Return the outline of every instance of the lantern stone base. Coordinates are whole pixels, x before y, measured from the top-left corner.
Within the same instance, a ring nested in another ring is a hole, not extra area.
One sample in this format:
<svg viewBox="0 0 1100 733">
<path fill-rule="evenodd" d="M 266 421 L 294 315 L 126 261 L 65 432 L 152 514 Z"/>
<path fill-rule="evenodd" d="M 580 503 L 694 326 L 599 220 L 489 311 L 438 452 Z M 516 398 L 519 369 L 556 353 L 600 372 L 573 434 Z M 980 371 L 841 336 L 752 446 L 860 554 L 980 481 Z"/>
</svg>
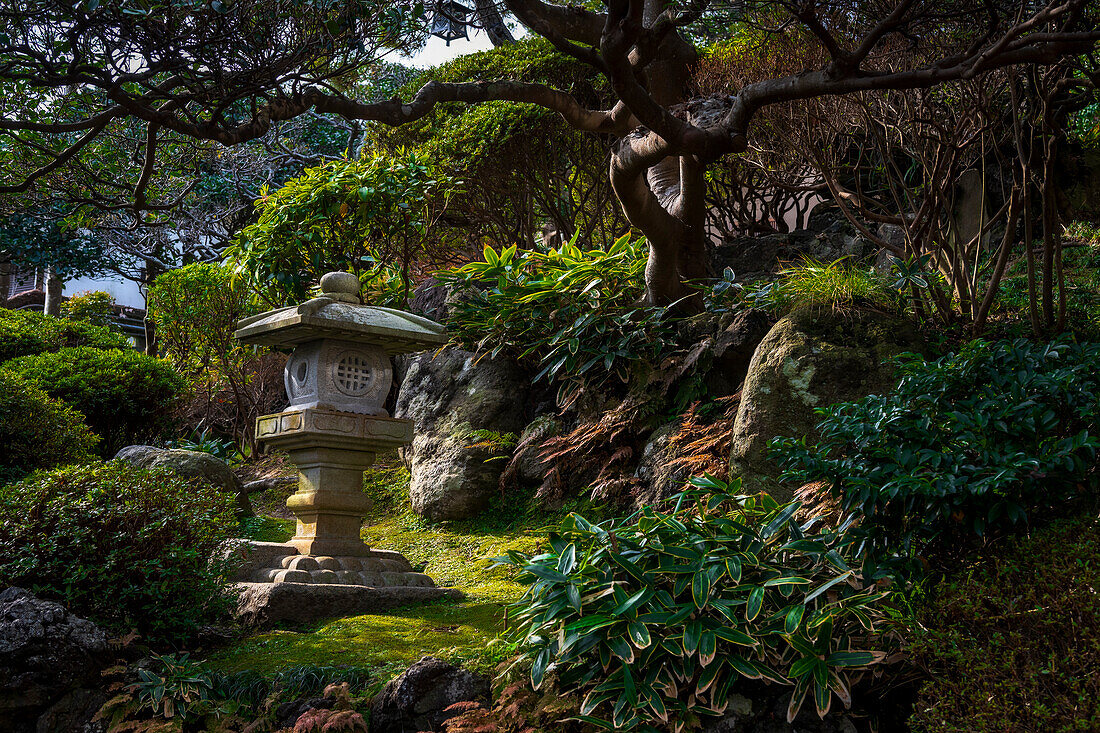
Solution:
<svg viewBox="0 0 1100 733">
<path fill-rule="evenodd" d="M 241 542 L 232 549 L 231 559 L 238 564 L 236 579 L 242 594 L 238 607 L 238 615 L 244 622 L 263 625 L 283 620 L 303 622 L 326 618 L 377 613 L 399 606 L 429 601 L 444 597 L 460 599 L 465 595 L 453 588 L 439 588 L 429 576 L 414 571 L 407 559 L 398 552 L 372 549 L 365 555 L 329 556 L 312 556 L 301 554 L 293 543 Z"/>
<path fill-rule="evenodd" d="M 291 582 L 275 583 L 245 583 L 236 584 L 240 592 L 236 614 L 239 621 L 249 626 L 268 627 L 280 622 L 306 623 L 327 619 L 361 615 L 379 614 L 399 607 L 447 598 L 461 600 L 465 595 L 454 588 L 422 587 L 377 587 L 345 585 L 304 584 Z"/>
<path fill-rule="evenodd" d="M 314 556 L 301 553 L 295 543 L 243 542 L 234 549 L 234 559 L 238 564 L 236 580 L 241 582 L 270 583 L 292 582 L 309 584 L 360 585 L 375 587 L 435 587 L 434 582 L 426 575 L 415 571 L 405 556 L 393 551 L 372 549 L 363 554 L 339 556 Z"/>
</svg>

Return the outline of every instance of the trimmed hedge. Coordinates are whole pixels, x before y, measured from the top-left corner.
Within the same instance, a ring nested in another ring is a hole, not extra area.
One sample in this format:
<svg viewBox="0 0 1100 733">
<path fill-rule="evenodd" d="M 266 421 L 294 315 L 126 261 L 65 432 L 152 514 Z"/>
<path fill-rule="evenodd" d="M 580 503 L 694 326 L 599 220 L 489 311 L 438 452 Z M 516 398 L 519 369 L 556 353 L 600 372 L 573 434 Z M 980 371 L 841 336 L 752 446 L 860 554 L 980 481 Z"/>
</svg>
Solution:
<svg viewBox="0 0 1100 733">
<path fill-rule="evenodd" d="M 129 347 L 129 343 L 124 336 L 101 325 L 97 325 L 84 320 L 72 320 L 50 316 L 31 311 L 13 311 L 0 308 L 0 363 L 17 357 L 47 352 L 53 352 L 66 347 L 84 346 L 100 349 L 123 349 Z"/>
<path fill-rule="evenodd" d="M 85 416 L 89 425 L 102 439 L 101 455 L 110 456 L 126 445 L 157 436 L 168 424 L 169 414 L 185 386 L 184 380 L 163 360 L 128 350 L 104 350 L 83 346 L 9 360 L 0 370 L 29 380 L 53 397 L 63 400 Z"/>
<path fill-rule="evenodd" d="M 52 398 L 40 389 L 14 374 L 0 371 L 0 484 L 18 480 L 35 469 L 49 468 L 90 460 L 94 455 L 97 438 L 84 422 L 82 415 L 61 401 Z"/>
<path fill-rule="evenodd" d="M 135 628 L 151 641 L 185 638 L 204 624 L 219 620 L 230 608 L 224 564 L 214 560 L 235 525 L 232 500 L 225 492 L 201 482 L 189 482 L 167 469 L 144 470 L 118 460 L 36 473 L 21 482 L 0 489 L 0 586 L 20 585 L 40 596 L 62 602 L 75 613 L 91 618 L 119 633 Z"/>
</svg>

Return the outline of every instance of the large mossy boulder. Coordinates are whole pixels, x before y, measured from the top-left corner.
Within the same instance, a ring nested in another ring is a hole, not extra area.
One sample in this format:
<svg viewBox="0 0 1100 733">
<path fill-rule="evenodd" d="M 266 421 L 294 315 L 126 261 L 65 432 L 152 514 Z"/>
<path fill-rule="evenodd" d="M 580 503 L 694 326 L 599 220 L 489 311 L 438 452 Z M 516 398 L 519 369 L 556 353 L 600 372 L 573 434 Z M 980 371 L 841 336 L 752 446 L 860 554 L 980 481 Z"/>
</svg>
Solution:
<svg viewBox="0 0 1100 733">
<path fill-rule="evenodd" d="M 502 453 L 502 447 L 511 442 L 528 421 L 530 380 L 514 362 L 503 357 L 479 359 L 474 353 L 448 347 L 438 353 L 428 352 L 409 359 L 397 399 L 394 417 L 414 420 L 414 440 L 407 453 L 411 466 L 410 501 L 415 512 L 432 521 L 469 518 L 484 510 L 497 489 L 510 452 Z"/>
<path fill-rule="evenodd" d="M 234 496 L 237 504 L 237 511 L 241 516 L 248 517 L 254 515 L 247 492 L 239 479 L 224 461 L 208 453 L 181 449 L 169 449 L 146 445 L 132 445 L 122 448 L 114 457 L 143 469 L 166 468 L 185 478 L 203 481 Z"/>
<path fill-rule="evenodd" d="M 816 438 L 817 408 L 854 400 L 892 388 L 895 369 L 886 361 L 899 353 L 924 350 L 921 339 L 915 328 L 907 322 L 880 312 L 862 309 L 837 312 L 821 309 L 799 309 L 776 323 L 757 348 L 750 363 L 742 393 L 742 398 L 734 423 L 731 450 L 731 476 L 741 476 L 747 491 L 767 491 L 781 501 L 791 499 L 791 488 L 782 486 L 776 479 L 781 470 L 766 454 L 767 442 L 778 436 Z"/>
</svg>

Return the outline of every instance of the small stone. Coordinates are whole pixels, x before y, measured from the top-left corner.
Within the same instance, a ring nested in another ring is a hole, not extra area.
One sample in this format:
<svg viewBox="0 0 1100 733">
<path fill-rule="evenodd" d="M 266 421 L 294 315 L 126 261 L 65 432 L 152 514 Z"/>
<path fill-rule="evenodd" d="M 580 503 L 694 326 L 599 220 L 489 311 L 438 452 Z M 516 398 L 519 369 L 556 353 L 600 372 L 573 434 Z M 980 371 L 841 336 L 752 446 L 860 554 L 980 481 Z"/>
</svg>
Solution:
<svg viewBox="0 0 1100 733">
<path fill-rule="evenodd" d="M 389 569 L 384 561 L 376 558 L 365 558 L 361 560 L 361 570 L 367 572 L 373 572 L 378 573 Z"/>
<path fill-rule="evenodd" d="M 320 569 L 320 565 L 315 558 L 307 556 L 294 556 L 286 567 L 293 570 L 312 571 Z"/>
<path fill-rule="evenodd" d="M 335 572 L 331 570 L 321 569 L 309 572 L 314 583 L 331 584 L 339 583 L 339 580 Z"/>
<path fill-rule="evenodd" d="M 291 563 L 295 557 L 300 557 L 300 555 L 287 555 L 282 558 L 279 562 L 279 567 L 284 568 L 289 568 Z"/>
<path fill-rule="evenodd" d="M 289 569 L 287 570 L 282 570 L 276 573 L 272 582 L 277 583 L 311 583 L 312 579 L 311 575 L 308 571 Z"/>
<path fill-rule="evenodd" d="M 398 587 L 408 585 L 405 581 L 405 576 L 408 574 L 397 572 L 381 572 L 384 584 L 388 587 Z"/>
<path fill-rule="evenodd" d="M 360 558 L 349 556 L 338 558 L 341 569 L 348 571 L 358 571 L 363 569 Z"/>
<path fill-rule="evenodd" d="M 336 558 L 327 556 L 319 556 L 315 558 L 318 564 L 321 569 L 336 571 L 341 569 L 340 563 Z"/>
<path fill-rule="evenodd" d="M 473 701 L 489 702 L 490 696 L 490 684 L 487 678 L 431 657 L 425 657 L 386 685 L 372 701 L 370 720 L 372 733 L 401 733 L 405 731 L 440 730 L 443 722 L 459 713 L 448 708 L 458 702 Z"/>
<path fill-rule="evenodd" d="M 385 585 L 383 577 L 380 572 L 370 571 L 363 571 L 358 574 L 361 580 L 362 585 L 373 587 L 381 587 Z"/>
<path fill-rule="evenodd" d="M 752 714 L 753 708 L 752 700 L 742 695 L 734 693 L 728 699 L 727 713 L 743 716 L 748 716 Z"/>
</svg>

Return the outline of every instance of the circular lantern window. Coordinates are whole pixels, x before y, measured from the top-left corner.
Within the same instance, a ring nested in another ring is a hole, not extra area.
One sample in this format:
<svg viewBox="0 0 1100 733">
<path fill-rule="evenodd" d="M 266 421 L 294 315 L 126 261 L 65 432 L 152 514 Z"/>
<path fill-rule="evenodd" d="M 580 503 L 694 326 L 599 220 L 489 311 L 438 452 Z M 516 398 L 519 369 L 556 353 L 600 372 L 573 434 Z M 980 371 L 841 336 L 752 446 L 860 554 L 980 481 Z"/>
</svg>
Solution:
<svg viewBox="0 0 1100 733">
<path fill-rule="evenodd" d="M 333 382 L 337 389 L 348 396 L 361 397 L 369 392 L 375 380 L 375 361 L 364 355 L 350 352 L 346 352 L 336 362 L 333 367 Z"/>
</svg>

